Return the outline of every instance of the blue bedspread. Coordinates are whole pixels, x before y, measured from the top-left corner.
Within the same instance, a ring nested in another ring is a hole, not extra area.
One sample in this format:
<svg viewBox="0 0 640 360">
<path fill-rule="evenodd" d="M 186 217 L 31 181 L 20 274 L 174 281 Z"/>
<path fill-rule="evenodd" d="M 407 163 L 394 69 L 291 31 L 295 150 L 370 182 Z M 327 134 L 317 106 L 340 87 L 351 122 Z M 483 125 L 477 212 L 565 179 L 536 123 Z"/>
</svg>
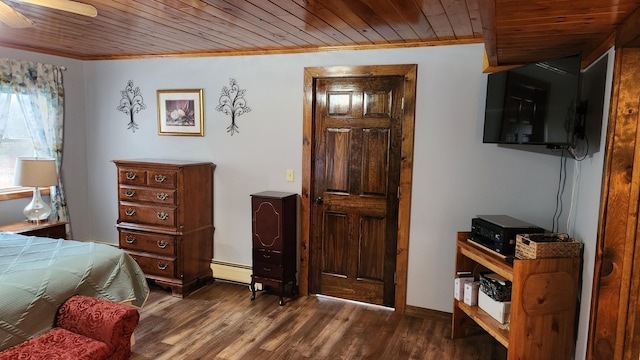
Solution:
<svg viewBox="0 0 640 360">
<path fill-rule="evenodd" d="M 57 309 L 65 300 L 74 295 L 79 294 L 106 299 L 117 302 L 130 301 L 140 308 L 146 300 L 149 290 L 143 273 L 136 262 L 127 254 L 118 248 L 102 244 L 26 236 L 0 232 L 0 351 L 46 331 L 52 327 Z"/>
</svg>

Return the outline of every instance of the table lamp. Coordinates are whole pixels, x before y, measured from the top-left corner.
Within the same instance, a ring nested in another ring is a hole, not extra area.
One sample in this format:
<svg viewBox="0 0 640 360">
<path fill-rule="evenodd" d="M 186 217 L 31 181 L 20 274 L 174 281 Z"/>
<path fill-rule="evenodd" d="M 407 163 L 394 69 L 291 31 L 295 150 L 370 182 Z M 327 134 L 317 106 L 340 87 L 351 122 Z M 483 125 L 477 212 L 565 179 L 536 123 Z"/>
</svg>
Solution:
<svg viewBox="0 0 640 360">
<path fill-rule="evenodd" d="M 16 164 L 14 176 L 14 184 L 18 186 L 33 187 L 33 197 L 30 203 L 25 207 L 23 212 L 29 222 L 36 222 L 47 221 L 51 211 L 50 205 L 44 202 L 41 197 L 40 187 L 51 186 L 58 185 L 55 160 L 44 158 L 20 157 L 16 159 Z"/>
</svg>

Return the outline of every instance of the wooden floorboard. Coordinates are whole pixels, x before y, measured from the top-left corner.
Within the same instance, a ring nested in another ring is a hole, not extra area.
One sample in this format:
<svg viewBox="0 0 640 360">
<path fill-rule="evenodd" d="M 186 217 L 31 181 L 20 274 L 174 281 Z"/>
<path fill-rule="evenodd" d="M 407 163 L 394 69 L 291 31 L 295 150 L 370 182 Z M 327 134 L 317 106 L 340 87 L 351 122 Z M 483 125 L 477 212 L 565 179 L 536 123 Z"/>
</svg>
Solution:
<svg viewBox="0 0 640 360">
<path fill-rule="evenodd" d="M 334 360 L 341 359 L 432 359 L 436 360 L 459 359 L 503 359 L 506 351 L 492 338 L 480 330 L 477 335 L 455 340 L 450 340 L 451 324 L 441 318 L 415 317 L 400 315 L 391 310 L 328 298 L 312 296 L 289 299 L 284 307 L 278 306 L 278 296 L 260 292 L 255 300 L 251 302 L 249 288 L 245 285 L 216 281 L 182 299 L 172 297 L 171 293 L 152 285 L 148 301 L 140 311 L 141 319 L 135 334 L 136 342 L 132 348 L 131 360 L 196 359 L 218 360 L 259 359 L 263 360 L 300 359 Z"/>
</svg>

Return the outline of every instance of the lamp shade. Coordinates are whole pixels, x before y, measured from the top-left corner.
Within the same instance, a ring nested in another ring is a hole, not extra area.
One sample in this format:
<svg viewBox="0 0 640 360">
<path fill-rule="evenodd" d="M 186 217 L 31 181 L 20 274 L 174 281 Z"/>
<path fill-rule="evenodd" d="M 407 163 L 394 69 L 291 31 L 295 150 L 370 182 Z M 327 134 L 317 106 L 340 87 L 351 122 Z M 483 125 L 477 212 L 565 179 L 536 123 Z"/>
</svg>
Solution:
<svg viewBox="0 0 640 360">
<path fill-rule="evenodd" d="M 44 187 L 58 185 L 55 159 L 20 157 L 16 159 L 16 164 L 14 176 L 14 184 L 18 186 L 33 187 Z"/>
</svg>

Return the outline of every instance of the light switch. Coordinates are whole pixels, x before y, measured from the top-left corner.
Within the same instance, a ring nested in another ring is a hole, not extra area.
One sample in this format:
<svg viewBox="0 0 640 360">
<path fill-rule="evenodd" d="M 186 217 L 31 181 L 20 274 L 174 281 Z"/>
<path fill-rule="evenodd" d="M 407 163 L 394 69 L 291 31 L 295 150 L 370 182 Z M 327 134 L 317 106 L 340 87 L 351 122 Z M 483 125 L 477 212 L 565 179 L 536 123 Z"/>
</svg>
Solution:
<svg viewBox="0 0 640 360">
<path fill-rule="evenodd" d="M 289 182 L 293 182 L 294 180 L 294 170 L 292 169 L 288 169 L 287 172 L 287 181 Z"/>
</svg>

